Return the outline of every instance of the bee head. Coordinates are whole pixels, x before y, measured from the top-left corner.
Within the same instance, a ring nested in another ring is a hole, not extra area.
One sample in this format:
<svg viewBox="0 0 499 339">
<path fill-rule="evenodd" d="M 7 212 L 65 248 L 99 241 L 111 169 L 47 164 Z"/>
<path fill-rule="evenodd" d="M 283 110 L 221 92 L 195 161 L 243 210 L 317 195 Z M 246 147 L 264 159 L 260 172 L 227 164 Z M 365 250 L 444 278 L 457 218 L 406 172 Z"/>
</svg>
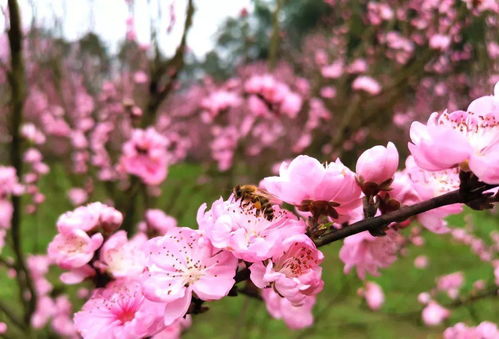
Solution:
<svg viewBox="0 0 499 339">
<path fill-rule="evenodd" d="M 241 186 L 239 185 L 238 185 L 234 187 L 233 191 L 234 195 L 238 198 L 241 198 L 242 194 Z"/>
</svg>

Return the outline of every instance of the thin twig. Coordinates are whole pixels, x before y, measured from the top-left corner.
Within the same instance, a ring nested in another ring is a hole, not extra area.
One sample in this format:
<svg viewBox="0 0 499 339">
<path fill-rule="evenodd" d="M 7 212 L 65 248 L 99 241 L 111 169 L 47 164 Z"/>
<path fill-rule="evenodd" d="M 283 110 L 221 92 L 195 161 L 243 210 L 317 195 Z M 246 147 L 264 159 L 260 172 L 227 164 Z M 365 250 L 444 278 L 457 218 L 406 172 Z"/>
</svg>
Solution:
<svg viewBox="0 0 499 339">
<path fill-rule="evenodd" d="M 452 302 L 447 305 L 445 305 L 445 307 L 454 308 L 462 306 L 467 305 L 476 301 L 479 300 L 489 297 L 499 297 L 499 287 L 495 287 L 488 290 L 485 290 L 479 293 L 470 295 L 469 297 L 462 299 L 458 299 Z"/>
</svg>

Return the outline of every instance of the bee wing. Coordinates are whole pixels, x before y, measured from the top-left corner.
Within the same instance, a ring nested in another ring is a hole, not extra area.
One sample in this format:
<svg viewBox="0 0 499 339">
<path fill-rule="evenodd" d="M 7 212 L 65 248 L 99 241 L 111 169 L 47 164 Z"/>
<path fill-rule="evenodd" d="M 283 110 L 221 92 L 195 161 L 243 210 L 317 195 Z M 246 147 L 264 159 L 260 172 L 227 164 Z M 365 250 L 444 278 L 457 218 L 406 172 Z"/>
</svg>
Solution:
<svg viewBox="0 0 499 339">
<path fill-rule="evenodd" d="M 272 205 L 279 205 L 283 202 L 282 201 L 272 194 L 267 191 L 267 190 L 263 188 L 259 188 L 259 194 L 263 196 L 269 200 Z"/>
</svg>

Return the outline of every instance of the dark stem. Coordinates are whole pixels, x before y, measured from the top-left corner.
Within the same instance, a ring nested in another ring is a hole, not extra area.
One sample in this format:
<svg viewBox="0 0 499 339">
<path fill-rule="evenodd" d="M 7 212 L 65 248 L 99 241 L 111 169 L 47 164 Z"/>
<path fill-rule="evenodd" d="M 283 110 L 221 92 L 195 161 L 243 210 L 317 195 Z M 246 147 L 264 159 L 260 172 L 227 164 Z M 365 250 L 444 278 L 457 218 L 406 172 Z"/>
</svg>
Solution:
<svg viewBox="0 0 499 339">
<path fill-rule="evenodd" d="M 7 268 L 15 268 L 15 267 L 14 263 L 5 258 L 1 257 L 0 258 L 0 264 L 6 267 Z"/>
<path fill-rule="evenodd" d="M 459 299 L 454 301 L 446 306 L 452 308 L 466 305 L 475 302 L 475 301 L 489 297 L 498 297 L 499 295 L 499 287 L 494 287 L 494 288 L 487 290 L 482 291 L 479 293 L 471 295 L 468 297 L 463 299 Z"/>
<path fill-rule="evenodd" d="M 461 190 L 455 190 L 428 200 L 409 206 L 403 207 L 393 212 L 387 213 L 377 217 L 368 218 L 355 223 L 338 230 L 334 229 L 322 235 L 314 240 L 315 244 L 319 247 L 330 243 L 364 231 L 372 231 L 381 230 L 393 222 L 401 222 L 412 216 L 440 207 L 456 203 L 465 203 L 474 201 L 481 197 L 483 192 L 494 187 L 490 185 L 483 185 L 470 192 L 464 192 Z"/>
<path fill-rule="evenodd" d="M 156 57 L 150 69 L 149 100 L 147 104 L 147 108 L 144 116 L 142 120 L 142 127 L 145 127 L 153 123 L 158 109 L 171 91 L 173 89 L 179 74 L 184 65 L 184 57 L 187 47 L 187 35 L 193 23 L 193 17 L 195 9 L 193 0 L 189 0 L 187 7 L 183 33 L 180 44 L 179 44 L 173 57 L 164 63 L 160 57 L 160 53 L 158 49 L 156 49 Z M 163 78 L 165 74 L 169 75 L 167 81 L 163 84 Z"/>
<path fill-rule="evenodd" d="M 126 231 L 129 236 L 133 234 L 135 230 L 135 224 L 134 226 L 136 211 L 136 202 L 137 196 L 140 191 L 140 188 L 143 184 L 139 178 L 135 176 L 131 176 L 130 185 L 124 193 L 122 198 L 122 202 L 119 207 L 120 211 L 124 214 L 124 218 L 122 226 L 122 229 Z"/>
<path fill-rule="evenodd" d="M 12 137 L 10 147 L 10 160 L 11 164 L 15 169 L 19 179 L 22 175 L 22 139 L 20 133 L 20 128 L 23 118 L 23 110 L 26 97 L 25 80 L 25 69 L 24 69 L 22 48 L 23 38 L 20 12 L 18 4 L 16 0 L 9 0 L 8 3 L 10 26 L 8 33 L 11 56 L 11 70 L 9 74 L 9 81 L 11 89 L 11 95 L 12 109 L 10 119 L 10 132 Z M 26 325 L 29 325 L 31 317 L 36 308 L 36 292 L 26 266 L 25 260 L 22 248 L 21 233 L 21 196 L 12 195 L 12 202 L 13 210 L 11 226 L 11 232 L 16 263 L 17 279 L 20 291 L 20 297 L 25 307 L 24 321 Z M 29 300 L 26 300 L 25 292 L 29 292 Z"/>
</svg>

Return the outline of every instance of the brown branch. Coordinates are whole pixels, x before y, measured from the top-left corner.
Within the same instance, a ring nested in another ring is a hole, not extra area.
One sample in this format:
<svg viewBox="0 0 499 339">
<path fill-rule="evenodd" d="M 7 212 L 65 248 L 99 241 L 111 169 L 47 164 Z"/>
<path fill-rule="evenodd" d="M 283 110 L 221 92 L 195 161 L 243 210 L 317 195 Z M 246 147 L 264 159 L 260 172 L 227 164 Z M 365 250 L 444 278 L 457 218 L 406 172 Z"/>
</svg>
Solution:
<svg viewBox="0 0 499 339">
<path fill-rule="evenodd" d="M 498 297 L 499 295 L 499 287 L 495 287 L 488 290 L 481 291 L 481 293 L 473 294 L 463 299 L 459 299 L 452 302 L 447 305 L 444 306 L 446 307 L 453 308 L 463 306 L 474 302 L 478 300 L 490 297 Z"/>
<path fill-rule="evenodd" d="M 184 56 L 187 46 L 187 35 L 193 23 L 193 17 L 195 9 L 193 0 L 189 0 L 187 7 L 183 33 L 180 44 L 179 44 L 173 57 L 163 64 L 160 59 L 160 54 L 159 50 L 156 50 L 156 57 L 150 71 L 151 75 L 151 80 L 149 86 L 149 92 L 150 96 L 146 113 L 142 122 L 142 126 L 145 127 L 152 123 L 161 104 L 166 98 L 173 88 L 180 72 L 184 65 Z M 161 81 L 166 72 L 168 79 L 164 85 L 161 85 Z"/>
<path fill-rule="evenodd" d="M 9 258 L 4 258 L 0 256 L 0 264 L 1 264 L 8 268 L 15 268 L 14 263 L 8 259 L 11 259 Z"/>
<path fill-rule="evenodd" d="M 442 195 L 410 206 L 403 207 L 396 211 L 381 215 L 381 216 L 365 219 L 338 230 L 334 229 L 322 235 L 314 240 L 315 244 L 319 247 L 330 243 L 364 231 L 382 230 L 392 222 L 401 222 L 412 216 L 440 207 L 457 203 L 467 203 L 478 199 L 484 191 L 491 189 L 494 186 L 488 185 L 484 185 L 470 192 L 464 192 L 461 190 L 452 191 Z"/>
<path fill-rule="evenodd" d="M 10 119 L 10 132 L 12 137 L 10 147 L 10 160 L 11 164 L 15 169 L 18 177 L 22 177 L 22 139 L 20 133 L 20 127 L 22 123 L 24 106 L 26 97 L 25 78 L 25 73 L 22 48 L 23 37 L 20 10 L 16 0 L 9 0 L 8 3 L 10 26 L 8 33 L 11 56 L 11 70 L 9 74 L 9 81 L 11 89 L 11 99 L 12 109 Z M 12 201 L 13 209 L 11 231 L 13 243 L 13 248 L 16 260 L 16 269 L 17 273 L 16 277 L 19 285 L 20 298 L 25 307 L 24 319 L 24 323 L 29 326 L 31 317 L 36 308 L 36 293 L 26 265 L 22 247 L 21 234 L 21 197 L 16 195 L 12 195 Z M 25 300 L 25 294 L 29 291 L 29 300 Z"/>
</svg>

